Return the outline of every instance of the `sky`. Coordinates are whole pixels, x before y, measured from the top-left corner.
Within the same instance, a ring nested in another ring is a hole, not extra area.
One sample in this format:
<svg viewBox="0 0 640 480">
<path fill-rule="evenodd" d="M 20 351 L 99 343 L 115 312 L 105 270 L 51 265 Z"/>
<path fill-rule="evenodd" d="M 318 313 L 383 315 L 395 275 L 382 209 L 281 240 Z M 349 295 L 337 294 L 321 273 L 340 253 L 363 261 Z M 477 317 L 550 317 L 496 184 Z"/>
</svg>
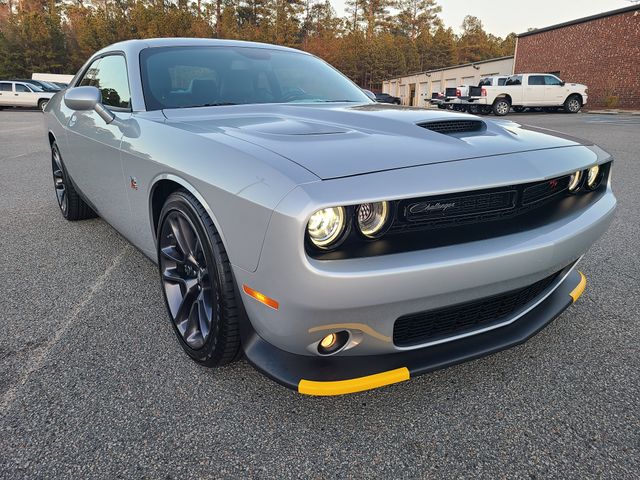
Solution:
<svg viewBox="0 0 640 480">
<path fill-rule="evenodd" d="M 441 17 L 447 27 L 452 27 L 456 33 L 460 33 L 460 26 L 466 15 L 472 15 L 480 18 L 486 31 L 502 38 L 511 32 L 520 33 L 526 32 L 530 28 L 540 28 L 591 15 L 632 5 L 628 0 L 488 0 L 480 1 L 458 0 L 438 0 L 438 4 L 442 7 Z M 339 17 L 344 14 L 344 0 L 330 0 Z"/>
</svg>

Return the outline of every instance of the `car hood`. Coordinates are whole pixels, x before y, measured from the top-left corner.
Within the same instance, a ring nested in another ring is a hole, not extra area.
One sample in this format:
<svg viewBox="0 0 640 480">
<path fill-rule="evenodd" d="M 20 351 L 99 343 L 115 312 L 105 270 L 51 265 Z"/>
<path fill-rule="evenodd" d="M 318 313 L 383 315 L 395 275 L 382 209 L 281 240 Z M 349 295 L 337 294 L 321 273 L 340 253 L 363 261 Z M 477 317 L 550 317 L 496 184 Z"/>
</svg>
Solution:
<svg viewBox="0 0 640 480">
<path fill-rule="evenodd" d="M 542 149 L 557 148 L 584 145 L 583 141 L 553 132 L 533 127 L 525 127 L 510 121 L 491 121 L 469 115 L 445 111 L 377 104 L 355 105 L 342 104 L 270 104 L 210 107 L 163 110 L 168 123 L 214 139 L 219 135 L 228 135 L 260 146 L 278 154 L 303 167 L 323 179 L 328 179 L 423 165 Z M 483 122 L 481 130 L 447 134 L 435 132 L 419 125 L 432 122 L 476 120 Z"/>
</svg>

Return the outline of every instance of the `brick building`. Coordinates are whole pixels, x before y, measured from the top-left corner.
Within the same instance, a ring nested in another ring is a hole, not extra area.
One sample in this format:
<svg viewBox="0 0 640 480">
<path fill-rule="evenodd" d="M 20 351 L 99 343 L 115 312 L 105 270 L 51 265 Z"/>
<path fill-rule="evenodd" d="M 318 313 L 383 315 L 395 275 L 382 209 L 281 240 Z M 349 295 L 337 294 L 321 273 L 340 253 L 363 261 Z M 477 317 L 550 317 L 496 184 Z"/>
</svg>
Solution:
<svg viewBox="0 0 640 480">
<path fill-rule="evenodd" d="M 595 108 L 601 107 L 635 109 L 640 109 L 640 6 L 636 5 L 520 34 L 517 40 L 514 71 L 518 73 L 531 73 L 535 72 L 556 74 L 566 81 L 585 84 L 589 89 L 588 107 Z"/>
</svg>

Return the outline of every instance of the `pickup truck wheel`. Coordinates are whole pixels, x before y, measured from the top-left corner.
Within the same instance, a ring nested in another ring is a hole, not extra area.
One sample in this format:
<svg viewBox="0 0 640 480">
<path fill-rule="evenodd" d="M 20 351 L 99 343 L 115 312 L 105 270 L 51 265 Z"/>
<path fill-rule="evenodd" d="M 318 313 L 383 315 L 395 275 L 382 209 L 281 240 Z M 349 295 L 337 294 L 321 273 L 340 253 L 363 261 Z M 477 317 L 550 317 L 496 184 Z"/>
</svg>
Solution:
<svg viewBox="0 0 640 480">
<path fill-rule="evenodd" d="M 77 193 L 64 168 L 59 150 L 56 143 L 54 141 L 51 147 L 52 151 L 52 166 L 54 187 L 59 207 L 65 219 L 70 221 L 74 221 L 92 218 L 96 216 L 95 212 L 82 199 Z"/>
<path fill-rule="evenodd" d="M 38 109 L 42 111 L 45 109 L 48 103 L 48 100 L 46 99 L 40 99 L 38 102 Z"/>
<path fill-rule="evenodd" d="M 518 106 L 514 106 L 513 108 L 516 113 L 520 113 L 524 112 L 525 108 L 526 107 Z"/>
<path fill-rule="evenodd" d="M 213 223 L 200 203 L 188 191 L 178 190 L 169 196 L 161 210 L 157 238 L 158 264 L 165 304 L 176 335 L 183 349 L 193 360 L 207 367 L 221 366 L 236 359 L 240 350 L 239 321 L 241 309 L 239 300 L 236 296 L 235 282 L 228 257 L 221 239 Z"/>
<path fill-rule="evenodd" d="M 579 97 L 574 95 L 566 99 L 564 106 L 564 110 L 569 113 L 578 113 L 582 107 L 582 103 Z"/>
<path fill-rule="evenodd" d="M 499 98 L 494 102 L 492 107 L 493 113 L 497 116 L 504 116 L 508 114 L 511 106 L 509 101 L 505 98 Z"/>
</svg>

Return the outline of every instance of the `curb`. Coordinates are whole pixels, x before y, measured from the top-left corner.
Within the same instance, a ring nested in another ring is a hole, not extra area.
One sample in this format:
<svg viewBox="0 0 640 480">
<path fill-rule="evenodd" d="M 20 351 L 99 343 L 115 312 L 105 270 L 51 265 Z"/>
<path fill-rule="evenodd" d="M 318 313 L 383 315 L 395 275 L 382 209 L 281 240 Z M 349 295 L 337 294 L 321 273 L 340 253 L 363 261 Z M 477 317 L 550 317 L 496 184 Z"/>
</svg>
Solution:
<svg viewBox="0 0 640 480">
<path fill-rule="evenodd" d="M 590 110 L 585 112 L 588 114 L 609 115 L 627 115 L 640 116 L 640 111 L 630 110 L 625 111 L 625 110 Z"/>
</svg>

